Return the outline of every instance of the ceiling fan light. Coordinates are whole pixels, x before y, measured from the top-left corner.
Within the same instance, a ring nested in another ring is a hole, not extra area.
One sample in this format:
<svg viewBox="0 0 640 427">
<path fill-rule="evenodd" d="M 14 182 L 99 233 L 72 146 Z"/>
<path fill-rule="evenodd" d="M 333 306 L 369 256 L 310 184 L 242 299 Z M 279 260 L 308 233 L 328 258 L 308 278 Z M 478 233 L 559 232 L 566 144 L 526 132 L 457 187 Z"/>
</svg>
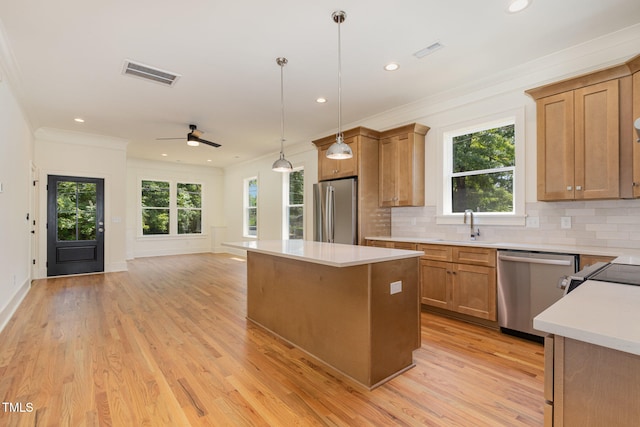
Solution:
<svg viewBox="0 0 640 427">
<path fill-rule="evenodd" d="M 191 137 L 193 136 L 190 134 L 189 133 L 187 141 L 187 145 L 195 147 L 199 146 L 199 142 L 195 139 Z"/>
<path fill-rule="evenodd" d="M 353 157 L 353 153 L 350 146 L 344 142 L 343 137 L 340 135 L 336 137 L 336 142 L 332 144 L 329 148 L 326 153 L 326 157 L 332 159 L 341 160 L 345 159 L 349 159 Z"/>
</svg>

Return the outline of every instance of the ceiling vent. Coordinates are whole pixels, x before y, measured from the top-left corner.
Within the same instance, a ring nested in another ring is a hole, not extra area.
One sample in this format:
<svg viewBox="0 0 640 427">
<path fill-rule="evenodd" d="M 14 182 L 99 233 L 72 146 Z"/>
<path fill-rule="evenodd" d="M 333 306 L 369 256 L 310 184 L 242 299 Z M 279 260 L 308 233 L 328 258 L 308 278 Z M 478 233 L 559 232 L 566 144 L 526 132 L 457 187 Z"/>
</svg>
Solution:
<svg viewBox="0 0 640 427">
<path fill-rule="evenodd" d="M 125 60 L 123 70 L 123 74 L 155 82 L 167 86 L 173 86 L 180 77 L 180 75 L 155 68 L 143 64 Z"/>
<path fill-rule="evenodd" d="M 416 57 L 420 59 L 444 47 L 441 43 L 437 42 L 435 42 L 427 47 L 418 51 L 413 54 Z"/>
</svg>

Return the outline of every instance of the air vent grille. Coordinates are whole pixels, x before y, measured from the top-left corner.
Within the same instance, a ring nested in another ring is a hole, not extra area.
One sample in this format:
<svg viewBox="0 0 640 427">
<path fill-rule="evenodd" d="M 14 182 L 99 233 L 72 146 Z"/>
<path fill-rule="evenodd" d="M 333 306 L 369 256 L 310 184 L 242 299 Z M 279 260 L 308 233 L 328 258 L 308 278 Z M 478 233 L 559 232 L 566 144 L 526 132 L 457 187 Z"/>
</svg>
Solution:
<svg viewBox="0 0 640 427">
<path fill-rule="evenodd" d="M 444 47 L 441 43 L 437 42 L 435 42 L 427 47 L 418 51 L 413 54 L 416 57 L 420 59 Z"/>
<path fill-rule="evenodd" d="M 148 66 L 143 64 L 126 60 L 123 69 L 123 74 L 144 79 L 165 85 L 166 86 L 173 86 L 180 77 L 180 75 Z"/>
</svg>

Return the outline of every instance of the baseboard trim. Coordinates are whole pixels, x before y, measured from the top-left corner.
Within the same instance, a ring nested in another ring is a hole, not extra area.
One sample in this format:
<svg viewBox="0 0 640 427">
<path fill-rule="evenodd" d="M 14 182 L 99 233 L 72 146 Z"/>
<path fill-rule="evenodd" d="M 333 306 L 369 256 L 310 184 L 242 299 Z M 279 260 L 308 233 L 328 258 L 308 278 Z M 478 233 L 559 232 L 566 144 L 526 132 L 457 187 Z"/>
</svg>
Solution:
<svg viewBox="0 0 640 427">
<path fill-rule="evenodd" d="M 28 293 L 30 289 L 31 280 L 27 278 L 17 290 L 14 295 L 9 301 L 7 305 L 0 310 L 0 332 L 4 329 L 9 322 L 21 303 Z"/>
</svg>

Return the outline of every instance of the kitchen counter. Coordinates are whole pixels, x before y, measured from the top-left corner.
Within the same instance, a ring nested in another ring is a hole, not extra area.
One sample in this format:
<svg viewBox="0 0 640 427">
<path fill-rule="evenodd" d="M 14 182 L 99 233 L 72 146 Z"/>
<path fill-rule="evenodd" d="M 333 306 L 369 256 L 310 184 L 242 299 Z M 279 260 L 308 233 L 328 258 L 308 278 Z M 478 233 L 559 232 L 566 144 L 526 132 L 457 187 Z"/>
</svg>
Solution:
<svg viewBox="0 0 640 427">
<path fill-rule="evenodd" d="M 401 242 L 448 245 L 455 246 L 472 246 L 512 250 L 517 250 L 564 253 L 570 254 L 593 255 L 609 256 L 616 257 L 624 255 L 631 255 L 640 256 L 640 249 L 620 248 L 589 246 L 559 245 L 532 243 L 494 242 L 479 240 L 474 241 L 456 240 L 450 240 L 434 238 L 394 237 L 386 236 L 372 236 L 365 239 L 370 240 L 374 240 L 396 242 Z"/>
<path fill-rule="evenodd" d="M 587 281 L 570 293 L 534 318 L 533 324 L 535 329 L 549 333 L 640 356 L 640 286 L 627 285 L 596 281 Z"/>
<path fill-rule="evenodd" d="M 341 244 L 332 244 L 320 242 L 301 240 L 256 240 L 251 241 L 223 243 L 223 245 L 252 252 L 260 253 L 336 267 L 345 267 L 411 258 L 423 255 L 423 251 L 416 251 Z"/>
<path fill-rule="evenodd" d="M 299 348 L 370 390 L 413 367 L 413 350 L 420 348 L 419 258 L 424 252 L 293 240 L 289 241 L 257 241 L 224 243 L 225 246 L 247 250 L 247 318 L 251 321 Z"/>
</svg>

